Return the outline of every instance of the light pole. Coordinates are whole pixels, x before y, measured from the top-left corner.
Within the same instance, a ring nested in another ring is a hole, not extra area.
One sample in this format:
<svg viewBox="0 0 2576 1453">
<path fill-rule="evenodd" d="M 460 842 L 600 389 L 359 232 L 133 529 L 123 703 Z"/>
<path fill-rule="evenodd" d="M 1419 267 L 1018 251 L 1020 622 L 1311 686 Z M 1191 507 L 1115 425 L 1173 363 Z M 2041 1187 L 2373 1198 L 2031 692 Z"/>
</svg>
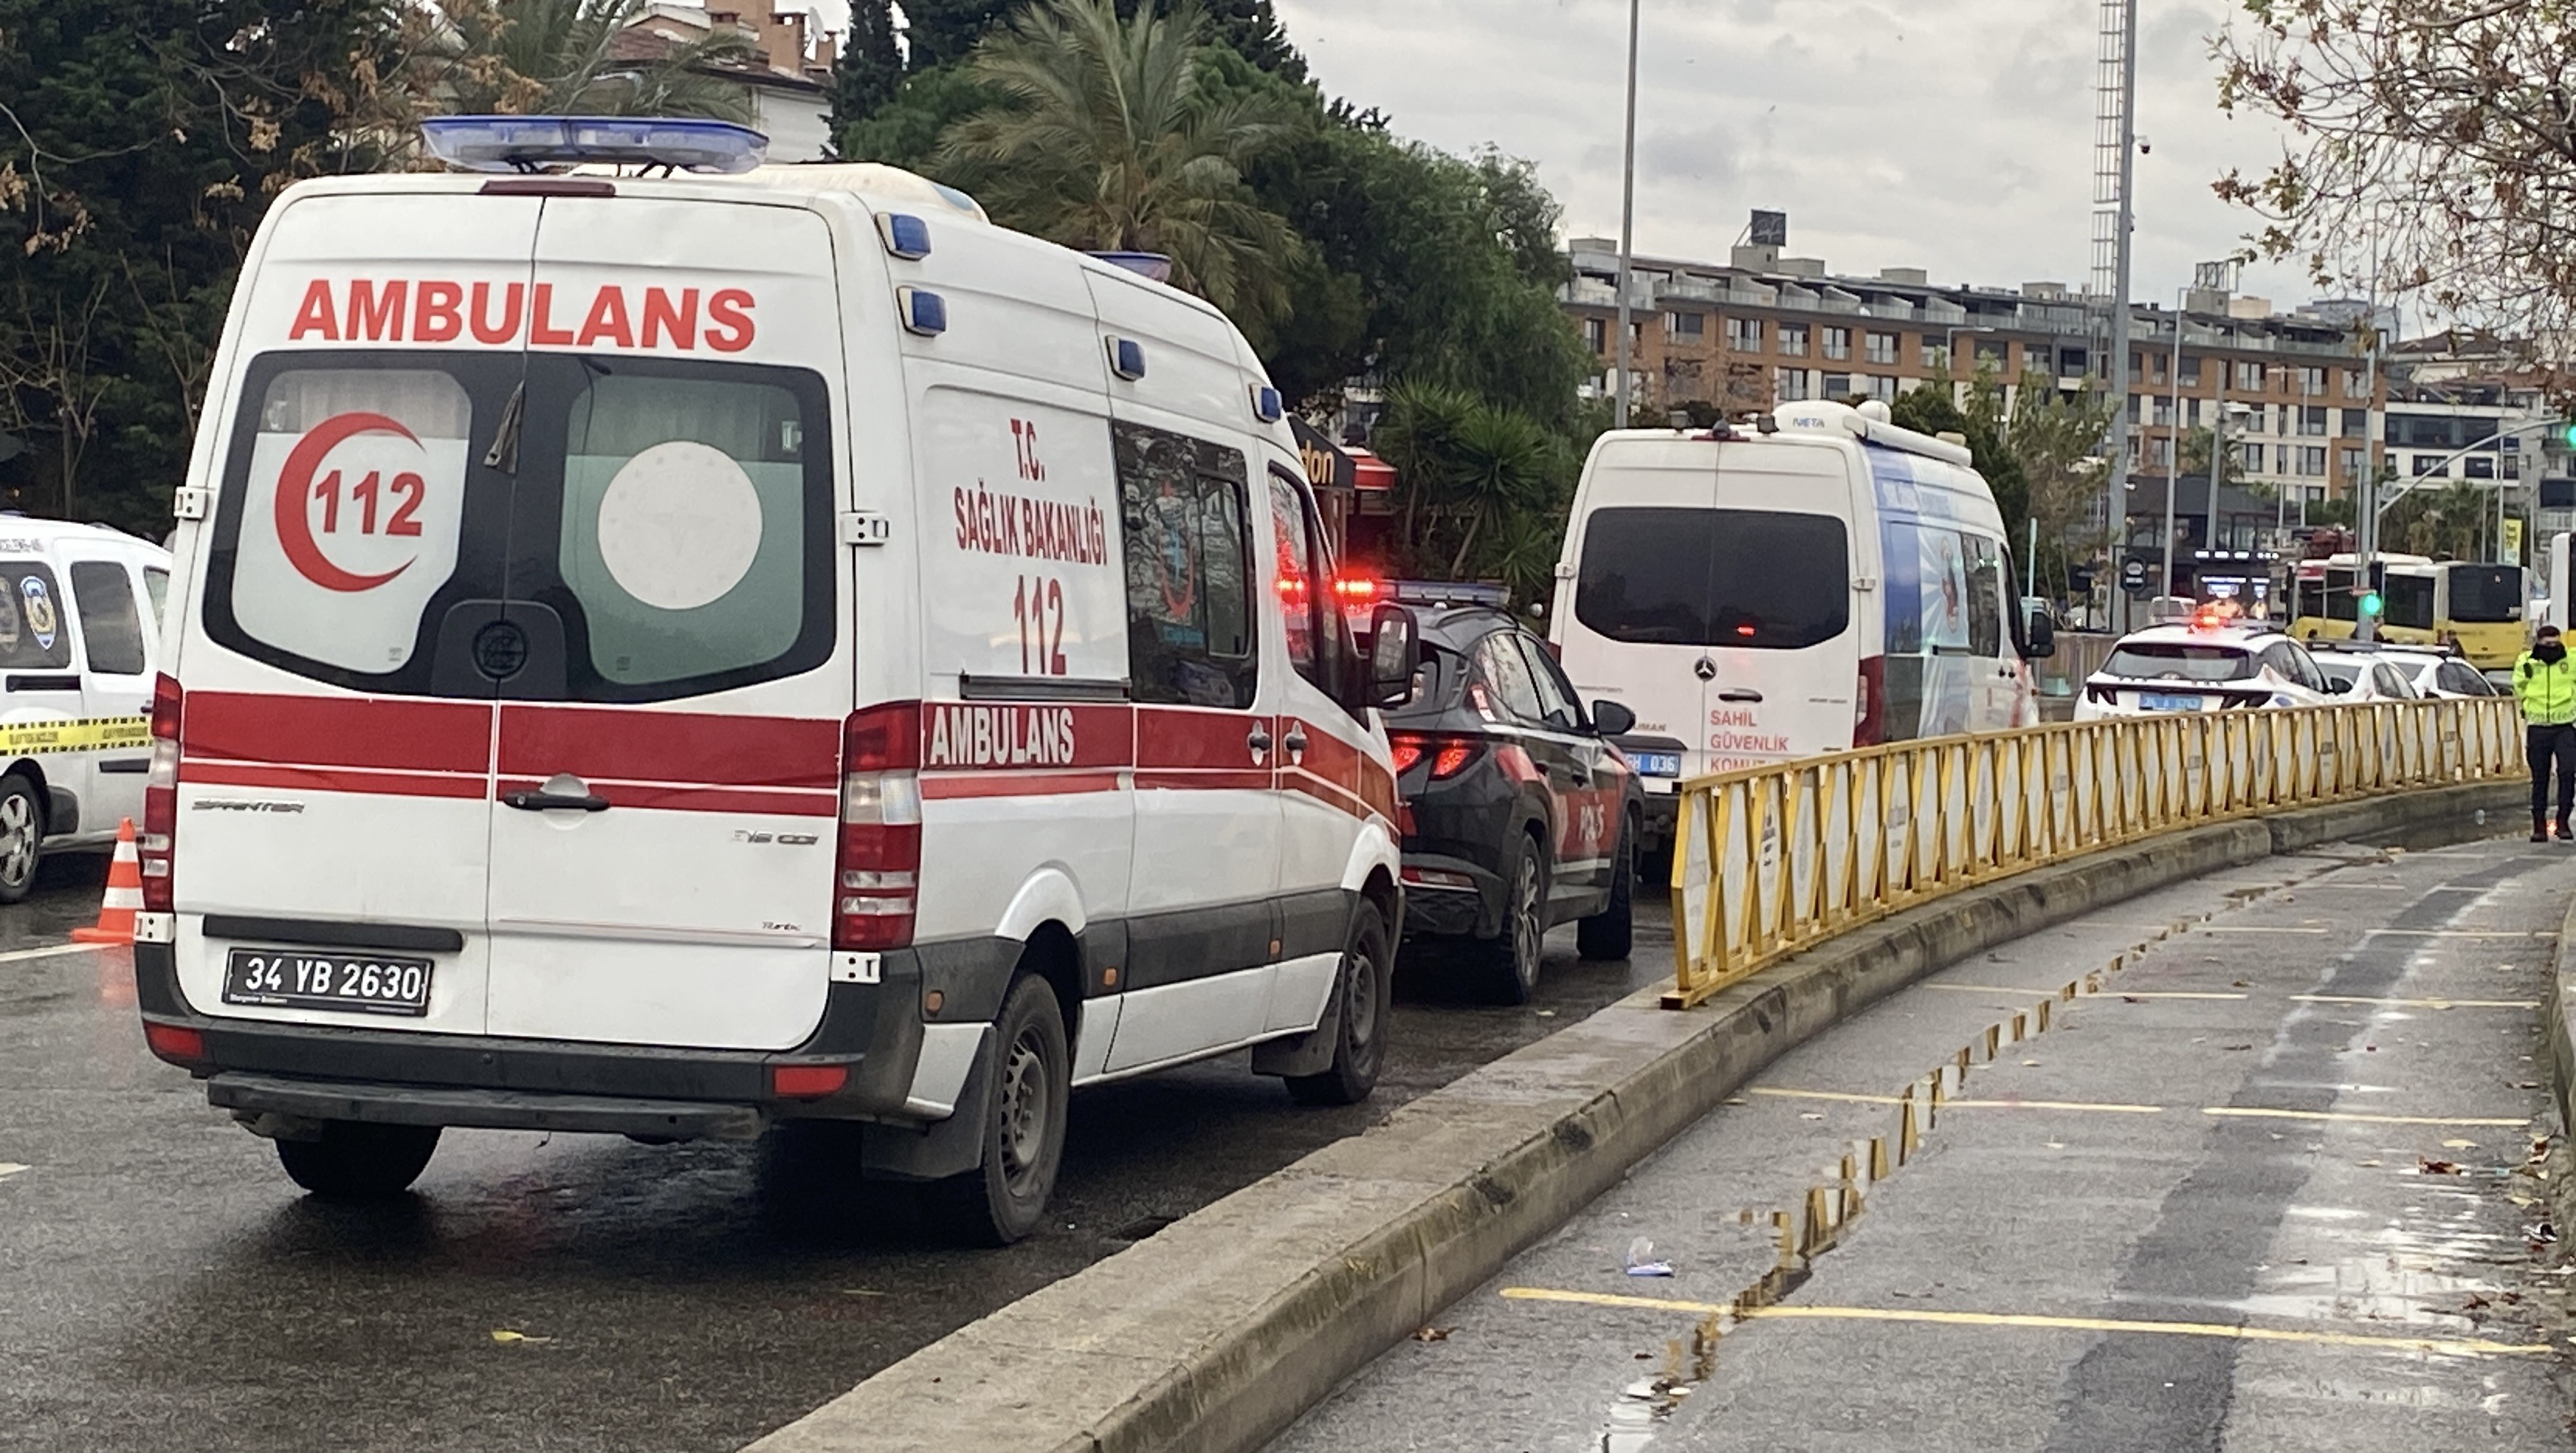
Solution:
<svg viewBox="0 0 2576 1453">
<path fill-rule="evenodd" d="M 2166 502 L 2163 538 L 2162 572 L 2159 595 L 2173 595 L 2174 536 L 2176 521 L 2176 498 L 2180 476 L 2181 419 L 2182 415 L 2180 367 L 2182 357 L 2183 309 L 2189 289 L 2178 289 L 2170 370 L 2171 410 L 2169 420 L 2171 451 L 2166 472 Z"/>
<path fill-rule="evenodd" d="M 1631 300 L 1633 261 L 1633 212 L 1640 0 L 1630 0 L 1623 151 L 1622 206 L 1617 308 L 1616 385 L 1613 414 L 1614 427 L 1624 428 L 1629 424 L 1631 384 Z"/>
</svg>

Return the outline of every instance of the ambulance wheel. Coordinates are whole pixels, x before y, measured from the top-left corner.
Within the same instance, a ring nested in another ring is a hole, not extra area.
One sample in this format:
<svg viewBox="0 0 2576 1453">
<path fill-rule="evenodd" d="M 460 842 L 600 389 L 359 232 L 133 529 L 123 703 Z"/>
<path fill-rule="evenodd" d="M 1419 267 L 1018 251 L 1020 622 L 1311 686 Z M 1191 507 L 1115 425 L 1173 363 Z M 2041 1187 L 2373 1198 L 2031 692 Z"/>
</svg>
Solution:
<svg viewBox="0 0 2576 1453">
<path fill-rule="evenodd" d="M 1375 906 L 1364 901 L 1356 908 L 1337 988 L 1338 1018 L 1334 1056 L 1328 1068 L 1318 1074 L 1289 1077 L 1284 1081 L 1292 1100 L 1301 1105 L 1351 1105 L 1365 1100 L 1372 1092 L 1383 1065 L 1386 1027 L 1391 1011 L 1391 958 L 1386 927 Z"/>
<path fill-rule="evenodd" d="M 0 777 L 0 904 L 14 904 L 26 899 L 34 884 L 43 833 L 43 813 L 35 788 L 24 774 L 13 773 Z"/>
<path fill-rule="evenodd" d="M 1544 949 L 1548 892 L 1539 843 L 1524 834 L 1504 882 L 1506 895 L 1500 932 L 1493 939 L 1480 942 L 1489 989 L 1496 1001 L 1514 1005 L 1525 1004 L 1535 995 Z"/>
<path fill-rule="evenodd" d="M 1070 1095 L 1069 1056 L 1063 1014 L 1048 983 L 1034 974 L 1021 974 L 1009 991 L 996 1024 L 992 1091 L 987 1097 L 982 1159 L 977 1169 L 927 1186 L 927 1208 L 962 1239 L 979 1245 L 1004 1246 L 1026 1237 L 1038 1227 L 1060 1168 Z"/>
<path fill-rule="evenodd" d="M 276 1141 L 280 1160 L 291 1179 L 313 1195 L 332 1199 L 378 1199 L 402 1193 L 416 1180 L 431 1159 L 442 1133 L 439 1127 L 327 1121 L 318 1139 Z"/>
<path fill-rule="evenodd" d="M 1626 819 L 1616 853 L 1612 887 L 1608 903 L 1600 914 L 1577 921 L 1577 940 L 1579 955 L 1586 960 L 1620 960 L 1630 956 L 1633 936 L 1633 898 L 1637 874 L 1636 819 Z"/>
</svg>

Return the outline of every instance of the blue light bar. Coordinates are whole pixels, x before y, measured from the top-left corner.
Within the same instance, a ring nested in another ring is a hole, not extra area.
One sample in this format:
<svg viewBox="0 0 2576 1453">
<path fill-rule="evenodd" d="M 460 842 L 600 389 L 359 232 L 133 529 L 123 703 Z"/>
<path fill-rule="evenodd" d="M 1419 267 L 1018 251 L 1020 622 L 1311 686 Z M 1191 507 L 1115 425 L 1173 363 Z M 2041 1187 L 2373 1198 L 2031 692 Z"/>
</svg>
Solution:
<svg viewBox="0 0 2576 1453">
<path fill-rule="evenodd" d="M 433 118 L 419 123 L 428 152 L 451 167 L 473 171 L 526 172 L 547 164 L 596 164 L 662 166 L 700 172 L 740 173 L 764 163 L 768 139 L 763 133 L 736 124 L 706 119 L 518 116 L 486 115 Z"/>
<path fill-rule="evenodd" d="M 1284 413 L 1283 399 L 1279 390 L 1269 385 L 1254 385 L 1251 390 L 1254 414 L 1258 420 L 1265 423 L 1274 423 L 1280 420 Z"/>
</svg>

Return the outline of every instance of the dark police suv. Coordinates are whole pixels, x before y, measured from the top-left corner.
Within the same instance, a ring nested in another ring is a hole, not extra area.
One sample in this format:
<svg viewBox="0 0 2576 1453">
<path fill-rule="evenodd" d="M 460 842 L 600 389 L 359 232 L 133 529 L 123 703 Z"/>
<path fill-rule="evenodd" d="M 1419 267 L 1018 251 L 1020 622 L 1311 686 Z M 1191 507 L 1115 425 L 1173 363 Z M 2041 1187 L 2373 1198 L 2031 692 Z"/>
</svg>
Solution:
<svg viewBox="0 0 2576 1453">
<path fill-rule="evenodd" d="M 1412 701 L 1386 716 L 1400 793 L 1409 817 L 1403 852 L 1407 934 L 1464 939 L 1485 966 L 1494 995 L 1508 1003 L 1526 1002 L 1536 986 L 1544 934 L 1553 925 L 1576 920 L 1580 953 L 1588 959 L 1622 958 L 1629 952 L 1644 794 L 1635 770 L 1609 739 L 1635 725 L 1629 709 L 1609 701 L 1584 709 L 1542 640 L 1501 609 L 1499 589 L 1403 584 L 1395 592 L 1417 615 L 1422 666 Z"/>
</svg>

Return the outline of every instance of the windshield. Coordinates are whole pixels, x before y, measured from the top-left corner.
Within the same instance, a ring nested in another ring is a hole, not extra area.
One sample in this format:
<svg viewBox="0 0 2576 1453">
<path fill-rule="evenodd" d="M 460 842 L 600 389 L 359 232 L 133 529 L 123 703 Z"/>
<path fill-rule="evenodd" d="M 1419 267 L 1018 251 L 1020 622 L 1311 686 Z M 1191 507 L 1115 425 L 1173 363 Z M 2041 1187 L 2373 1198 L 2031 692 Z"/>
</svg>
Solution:
<svg viewBox="0 0 2576 1453">
<path fill-rule="evenodd" d="M 1577 620 L 1601 635 L 1623 642 L 1785 649 L 1813 646 L 1842 635 L 1849 625 L 1848 541 L 1843 521 L 1827 516 L 1738 509 L 1641 507 L 1598 510 L 1586 523 L 1575 605 Z"/>
<path fill-rule="evenodd" d="M 2109 655 L 2102 670 L 2106 675 L 2137 680 L 2180 680 L 2200 682 L 2219 682 L 2246 679 L 2256 674 L 2253 658 L 2241 648 L 2180 642 L 2132 642 L 2124 642 Z"/>
<path fill-rule="evenodd" d="M 2500 623 L 2521 620 L 2523 612 L 2523 572 L 2520 566 L 2495 564 L 2455 564 L 2450 566 L 2450 620 L 2474 623 Z"/>
</svg>

